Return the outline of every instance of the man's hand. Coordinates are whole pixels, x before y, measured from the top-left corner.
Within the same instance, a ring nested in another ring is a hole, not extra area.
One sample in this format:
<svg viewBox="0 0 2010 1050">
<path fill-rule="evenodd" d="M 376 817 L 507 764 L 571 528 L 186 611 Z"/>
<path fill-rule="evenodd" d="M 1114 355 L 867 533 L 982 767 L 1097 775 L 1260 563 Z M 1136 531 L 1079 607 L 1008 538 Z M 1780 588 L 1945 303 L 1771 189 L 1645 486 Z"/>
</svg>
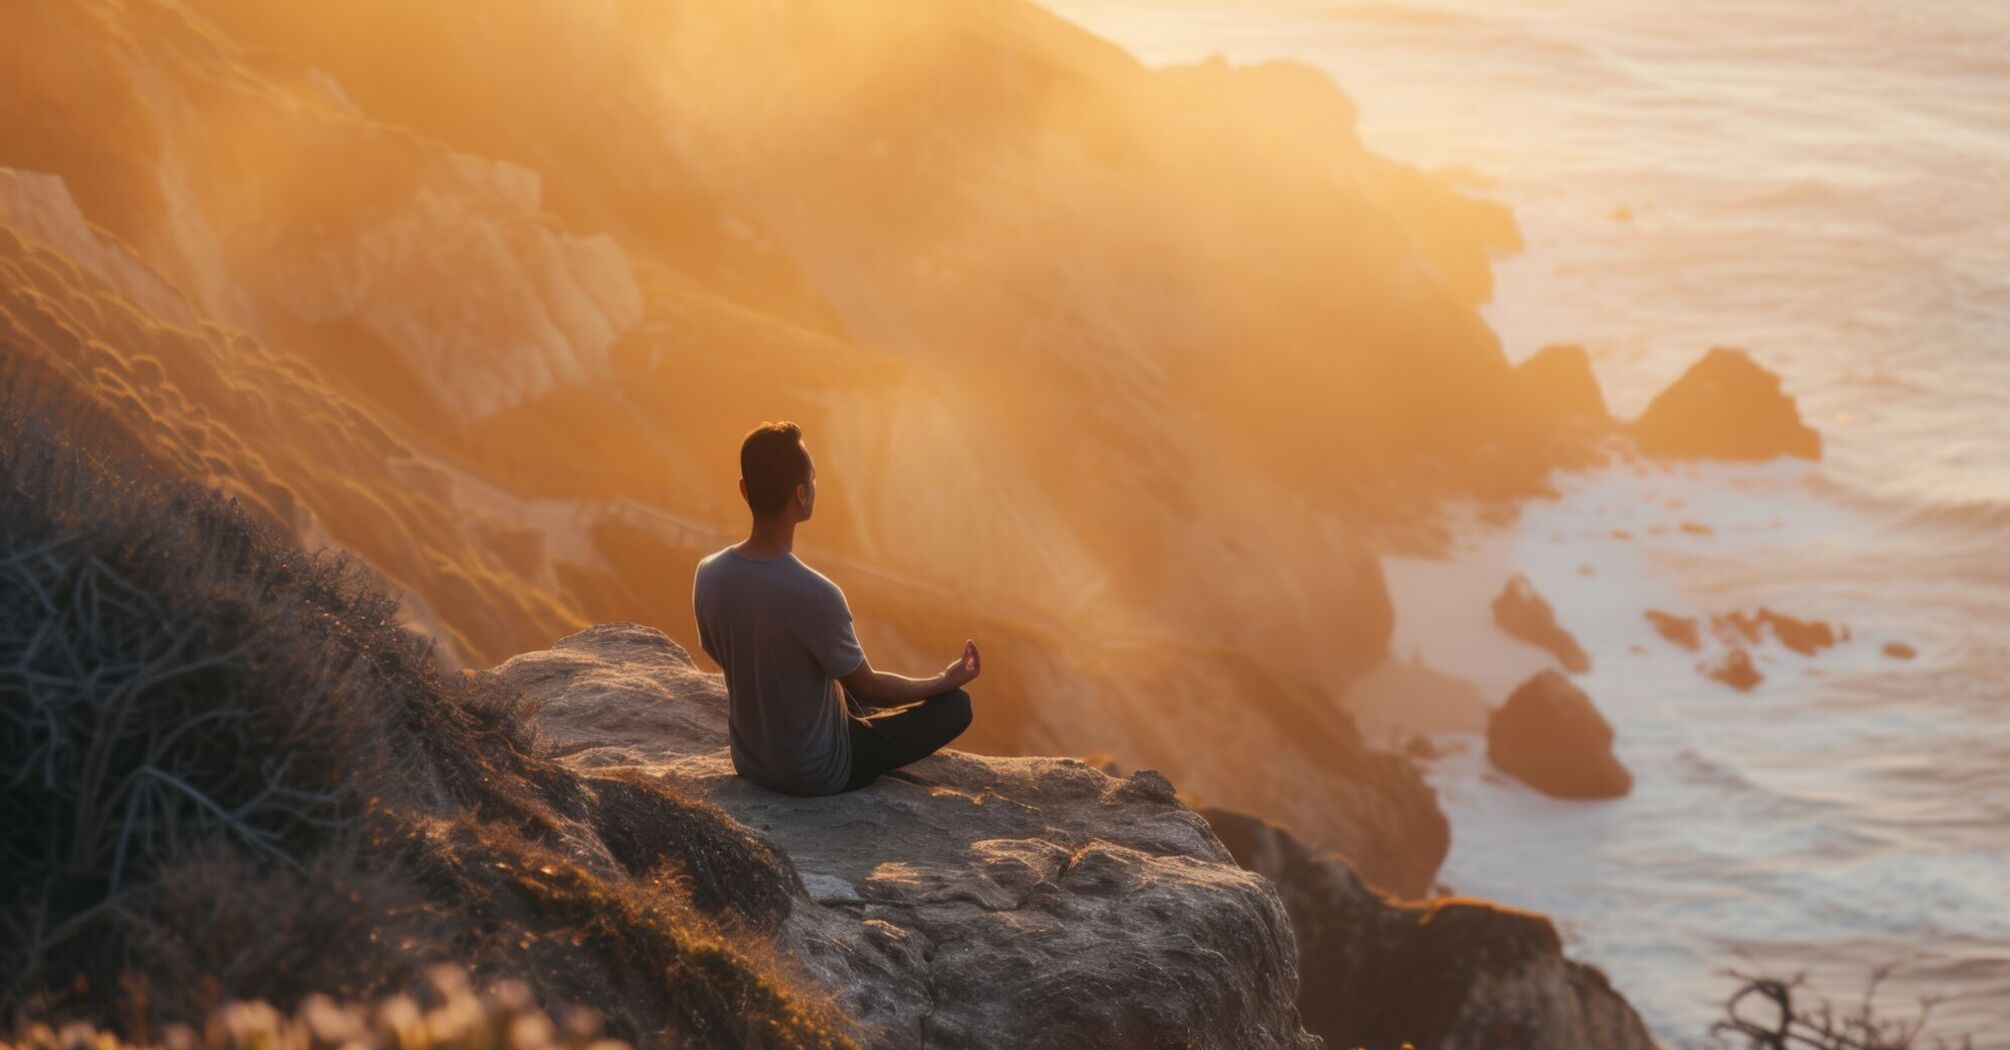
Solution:
<svg viewBox="0 0 2010 1050">
<path fill-rule="evenodd" d="M 942 679 L 948 688 L 960 688 L 979 675 L 981 668 L 980 656 L 974 640 L 966 640 L 962 655 L 943 672 Z"/>
</svg>

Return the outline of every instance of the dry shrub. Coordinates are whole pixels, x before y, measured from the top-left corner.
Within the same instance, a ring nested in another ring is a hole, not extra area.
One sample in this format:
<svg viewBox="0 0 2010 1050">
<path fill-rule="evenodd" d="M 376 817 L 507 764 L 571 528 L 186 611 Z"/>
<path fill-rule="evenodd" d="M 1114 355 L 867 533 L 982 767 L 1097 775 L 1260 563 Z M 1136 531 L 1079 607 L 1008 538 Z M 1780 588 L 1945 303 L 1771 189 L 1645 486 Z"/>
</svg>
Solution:
<svg viewBox="0 0 2010 1050">
<path fill-rule="evenodd" d="M 572 855 L 524 840 L 497 824 L 462 820 L 427 828 L 413 840 L 421 881 L 456 894 L 465 925 L 456 956 L 483 971 L 507 962 L 551 1000 L 593 1004 L 606 1012 L 611 1030 L 619 1034 L 672 1031 L 696 1045 L 743 1047 L 847 1046 L 843 1017 L 828 999 L 795 989 L 783 974 L 786 969 L 764 940 L 733 935 L 696 909 L 674 862 L 632 878 L 610 876 Z"/>
<path fill-rule="evenodd" d="M 123 894 L 188 845 L 219 839 L 259 863 L 297 867 L 305 853 L 353 824 L 358 809 L 350 770 L 375 763 L 374 723 L 384 707 L 369 647 L 327 642 L 347 627 L 387 620 L 396 605 L 360 585 L 352 566 L 338 559 L 315 559 L 283 546 L 229 502 L 183 485 L 154 489 L 127 481 L 35 424 L 15 420 L 0 436 L 0 480 L 9 491 L 0 517 L 0 770 L 8 771 L 0 802 L 0 972 L 11 976 L 0 997 L 18 997 L 23 983 L 62 969 L 94 977 L 106 919 Z"/>
<path fill-rule="evenodd" d="M 615 859 L 632 875 L 644 877 L 668 867 L 675 868 L 697 907 L 711 914 L 727 914 L 761 932 L 774 932 L 787 917 L 800 883 L 792 867 L 780 861 L 770 846 L 710 804 L 680 796 L 659 779 L 632 772 L 616 772 L 587 778 L 596 799 L 592 823 Z"/>
<path fill-rule="evenodd" d="M 1741 984 L 1725 1002 L 1726 1019 L 1712 1026 L 1712 1043 L 1723 1045 L 1725 1036 L 1733 1036 L 1744 1050 L 1970 1050 L 1972 1038 L 1935 1036 L 1926 1031 L 1936 999 L 1922 999 L 1918 1012 L 1908 1016 L 1880 1015 L 1873 1005 L 1878 989 L 1897 966 L 1889 963 L 1873 972 L 1859 1003 L 1842 1008 L 1805 990 L 1805 975 L 1783 978 L 1729 972 Z"/>
<path fill-rule="evenodd" d="M 125 944 L 121 978 L 130 999 L 123 1011 L 142 1029 L 173 1019 L 190 1020 L 217 1008 L 225 997 L 293 1004 L 305 989 L 342 999 L 367 999 L 414 986 L 428 965 L 453 961 L 455 924 L 395 865 L 373 864 L 343 850 L 328 850 L 310 859 L 303 870 L 261 865 L 232 849 L 194 849 L 162 867 L 155 879 L 131 893 L 121 907 L 120 936 Z"/>
</svg>

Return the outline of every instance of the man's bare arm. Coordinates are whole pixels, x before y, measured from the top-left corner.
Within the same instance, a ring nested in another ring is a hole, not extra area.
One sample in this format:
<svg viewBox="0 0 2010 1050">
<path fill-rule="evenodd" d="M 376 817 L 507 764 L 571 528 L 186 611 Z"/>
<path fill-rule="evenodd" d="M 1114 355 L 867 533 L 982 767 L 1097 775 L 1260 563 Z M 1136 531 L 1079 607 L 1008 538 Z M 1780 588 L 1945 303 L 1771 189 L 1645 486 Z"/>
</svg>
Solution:
<svg viewBox="0 0 2010 1050">
<path fill-rule="evenodd" d="M 897 706 L 960 687 L 976 677 L 981 669 L 981 661 L 974 641 L 966 641 L 963 654 L 941 673 L 925 680 L 872 669 L 869 658 L 863 659 L 856 670 L 839 679 L 852 694 L 868 707 L 890 707 Z"/>
</svg>

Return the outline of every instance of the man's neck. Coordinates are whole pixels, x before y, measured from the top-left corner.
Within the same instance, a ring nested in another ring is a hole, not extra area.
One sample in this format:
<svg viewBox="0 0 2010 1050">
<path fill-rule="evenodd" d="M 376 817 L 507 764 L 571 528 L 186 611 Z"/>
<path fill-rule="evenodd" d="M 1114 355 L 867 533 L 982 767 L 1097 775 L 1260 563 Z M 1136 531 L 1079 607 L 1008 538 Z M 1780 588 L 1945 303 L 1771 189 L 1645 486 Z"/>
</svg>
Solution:
<svg viewBox="0 0 2010 1050">
<path fill-rule="evenodd" d="M 787 517 L 763 520 L 756 518 L 748 538 L 735 548 L 742 554 L 756 558 L 777 558 L 792 553 L 796 522 Z"/>
</svg>

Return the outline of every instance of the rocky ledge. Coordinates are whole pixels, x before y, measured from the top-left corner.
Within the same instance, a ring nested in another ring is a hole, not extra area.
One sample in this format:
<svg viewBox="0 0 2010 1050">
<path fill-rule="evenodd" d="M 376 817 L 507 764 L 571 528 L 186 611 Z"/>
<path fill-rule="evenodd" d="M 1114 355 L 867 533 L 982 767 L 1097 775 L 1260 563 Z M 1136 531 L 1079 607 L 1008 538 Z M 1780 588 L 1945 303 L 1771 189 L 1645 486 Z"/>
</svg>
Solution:
<svg viewBox="0 0 2010 1050">
<path fill-rule="evenodd" d="M 1271 881 L 1238 865 L 1201 816 L 1179 803 L 1165 778 L 1148 770 L 1117 778 L 1076 760 L 939 754 L 854 793 L 810 800 L 774 794 L 733 775 L 727 752 L 723 685 L 662 632 L 631 623 L 590 628 L 502 665 L 497 671 L 539 704 L 540 748 L 581 772 L 623 769 L 665 778 L 686 794 L 708 801 L 776 847 L 792 897 L 778 946 L 834 992 L 872 1047 L 1170 1046 L 1244 1048 L 1320 1046 L 1299 1021 L 1296 945 L 1285 908 Z"/>
</svg>

